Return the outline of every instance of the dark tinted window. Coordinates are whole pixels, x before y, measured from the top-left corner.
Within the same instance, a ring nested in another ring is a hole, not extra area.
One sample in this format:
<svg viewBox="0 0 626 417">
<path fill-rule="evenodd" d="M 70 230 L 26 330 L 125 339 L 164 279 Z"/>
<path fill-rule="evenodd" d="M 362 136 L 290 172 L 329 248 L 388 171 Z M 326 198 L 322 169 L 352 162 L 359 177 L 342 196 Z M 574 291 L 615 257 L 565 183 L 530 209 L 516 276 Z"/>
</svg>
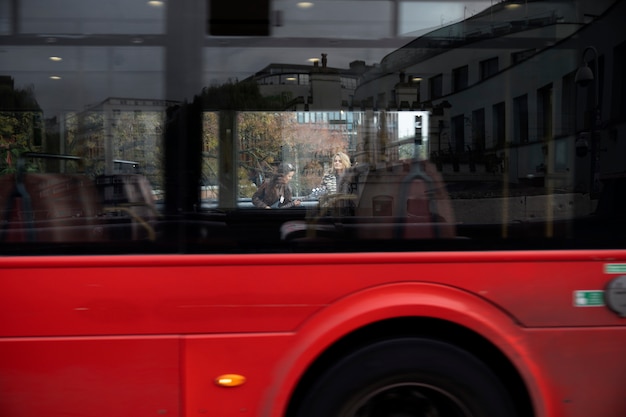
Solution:
<svg viewBox="0 0 626 417">
<path fill-rule="evenodd" d="M 245 10 L 221 2 L 177 1 L 52 1 L 0 1 L 0 251 L 4 253 L 250 252 L 336 250 L 462 250 L 514 248 L 623 247 L 621 203 L 626 194 L 624 93 L 624 1 L 529 1 L 523 8 L 510 2 L 439 2 L 371 0 L 243 2 Z"/>
</svg>

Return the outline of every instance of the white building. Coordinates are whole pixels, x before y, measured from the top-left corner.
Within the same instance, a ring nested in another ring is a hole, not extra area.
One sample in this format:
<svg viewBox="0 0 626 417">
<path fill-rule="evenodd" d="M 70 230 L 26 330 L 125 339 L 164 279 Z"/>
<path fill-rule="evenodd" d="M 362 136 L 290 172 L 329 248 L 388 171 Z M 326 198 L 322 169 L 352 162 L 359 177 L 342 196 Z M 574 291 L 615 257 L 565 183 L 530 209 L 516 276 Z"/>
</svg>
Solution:
<svg viewBox="0 0 626 417">
<path fill-rule="evenodd" d="M 463 171 L 488 173 L 502 170 L 511 182 L 531 181 L 552 188 L 571 190 L 589 190 L 591 180 L 617 174 L 612 171 L 626 150 L 617 137 L 624 136 L 624 124 L 626 85 L 617 79 L 625 77 L 626 31 L 610 32 L 608 28 L 618 27 L 626 14 L 626 2 L 605 0 L 592 2 L 530 1 L 522 2 L 502 2 L 467 20 L 437 30 L 415 40 L 384 58 L 379 65 L 366 72 L 355 93 L 354 102 L 380 109 L 422 108 L 431 110 L 430 153 L 448 175 L 462 175 Z M 582 62 L 589 62 L 593 71 L 599 63 L 595 80 L 588 88 L 575 84 L 575 74 Z M 597 87 L 600 123 L 592 126 L 590 115 Z M 595 130 L 596 143 L 588 139 L 590 130 Z M 611 91 L 603 90 L 604 85 L 617 87 Z M 585 145 L 590 150 L 583 156 Z"/>
<path fill-rule="evenodd" d="M 289 103 L 287 110 L 333 111 L 346 110 L 352 106 L 354 94 L 362 74 L 370 68 L 362 61 L 351 62 L 349 69 L 340 69 L 327 66 L 327 54 L 322 54 L 322 59 L 313 61 L 312 65 L 281 64 L 275 63 L 269 65 L 244 81 L 255 81 L 259 86 L 261 94 L 266 97 L 279 96 L 286 98 Z"/>
</svg>

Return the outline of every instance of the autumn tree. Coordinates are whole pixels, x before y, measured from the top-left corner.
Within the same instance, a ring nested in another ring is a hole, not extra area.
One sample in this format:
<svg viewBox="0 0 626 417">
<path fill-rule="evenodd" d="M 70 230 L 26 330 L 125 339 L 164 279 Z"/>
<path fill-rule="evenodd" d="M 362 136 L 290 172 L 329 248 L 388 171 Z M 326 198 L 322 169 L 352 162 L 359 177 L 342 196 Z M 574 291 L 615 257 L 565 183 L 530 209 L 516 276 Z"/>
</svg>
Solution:
<svg viewBox="0 0 626 417">
<path fill-rule="evenodd" d="M 104 171 L 104 143 L 105 139 L 104 128 L 104 117 L 102 111 L 87 111 L 79 113 L 68 113 L 65 120 L 66 136 L 66 153 L 70 155 L 74 155 L 82 158 L 84 162 L 83 169 L 93 175 L 102 174 Z"/>
<path fill-rule="evenodd" d="M 12 173 L 16 171 L 17 161 L 22 153 L 35 150 L 36 145 L 41 147 L 43 130 L 42 112 L 35 98 L 32 88 L 20 89 L 14 89 L 12 79 L 7 79 L 3 77 L 0 88 L 0 174 Z M 31 162 L 26 166 L 27 170 L 37 170 L 39 161 Z"/>
<path fill-rule="evenodd" d="M 276 112 L 282 110 L 288 100 L 287 96 L 273 97 L 262 97 L 256 82 L 245 82 L 231 82 L 218 86 L 212 86 L 204 89 L 200 98 L 205 112 L 203 116 L 203 147 L 202 184 L 207 185 L 216 185 L 218 180 L 219 136 L 219 119 L 217 115 L 219 111 L 236 111 L 241 112 L 237 120 L 238 130 L 239 162 L 238 171 L 239 191 L 240 197 L 250 197 L 259 183 L 257 178 L 263 178 L 271 169 L 272 164 L 280 160 L 280 131 L 279 124 L 268 111 Z"/>
<path fill-rule="evenodd" d="M 218 183 L 218 177 L 219 167 L 218 163 L 219 153 L 219 131 L 218 126 L 219 120 L 217 112 L 204 112 L 202 119 L 203 128 L 202 129 L 202 152 L 203 156 L 202 161 L 202 176 L 201 183 L 205 186 L 216 186 Z"/>
<path fill-rule="evenodd" d="M 346 152 L 348 143 L 344 131 L 339 129 L 331 129 L 327 123 L 298 123 L 292 122 L 289 126 L 289 130 L 285 135 L 287 138 L 287 145 L 290 149 L 296 163 L 300 170 L 299 182 L 298 183 L 301 193 L 309 193 L 311 190 L 319 185 L 325 171 L 332 169 L 331 159 L 334 154 L 338 152 Z"/>
<path fill-rule="evenodd" d="M 162 188 L 163 178 L 162 162 L 163 158 L 161 137 L 165 115 L 163 111 L 122 111 L 116 117 L 111 129 L 114 140 L 112 144 L 114 159 L 133 161 L 139 164 L 139 172 L 146 176 L 153 186 L 157 188 Z"/>
<path fill-rule="evenodd" d="M 286 161 L 293 163 L 297 170 L 291 185 L 298 194 L 306 193 L 319 184 L 324 170 L 330 168 L 330 157 L 338 151 L 347 151 L 347 142 L 345 131 L 329 126 L 328 121 L 321 120 L 317 123 L 303 123 L 298 121 L 296 112 L 283 110 L 292 97 L 285 95 L 270 97 L 263 97 L 256 82 L 245 82 L 236 83 L 232 82 L 219 86 L 204 88 L 201 99 L 206 110 L 203 116 L 203 184 L 218 184 L 219 134 L 219 111 L 237 111 L 237 131 L 238 167 L 239 197 L 250 197 L 254 191 L 274 170 L 279 163 Z"/>
<path fill-rule="evenodd" d="M 203 107 L 207 110 L 267 111 L 279 111 L 284 109 L 287 104 L 291 99 L 291 96 L 286 94 L 277 96 L 267 97 L 261 94 L 258 84 L 253 81 L 231 82 L 233 81 L 217 86 L 205 87 L 202 92 L 201 97 Z"/>
</svg>

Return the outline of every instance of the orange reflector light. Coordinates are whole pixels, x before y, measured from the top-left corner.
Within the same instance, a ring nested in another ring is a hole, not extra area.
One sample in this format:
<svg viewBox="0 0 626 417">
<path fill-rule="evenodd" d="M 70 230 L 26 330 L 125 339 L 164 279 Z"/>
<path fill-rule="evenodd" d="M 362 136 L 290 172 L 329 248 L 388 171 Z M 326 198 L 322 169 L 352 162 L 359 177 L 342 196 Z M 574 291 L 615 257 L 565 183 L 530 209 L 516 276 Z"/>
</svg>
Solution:
<svg viewBox="0 0 626 417">
<path fill-rule="evenodd" d="M 246 378 L 242 375 L 234 374 L 223 374 L 225 375 L 218 376 L 215 380 L 216 385 L 223 387 L 236 387 L 242 385 L 246 382 Z"/>
</svg>

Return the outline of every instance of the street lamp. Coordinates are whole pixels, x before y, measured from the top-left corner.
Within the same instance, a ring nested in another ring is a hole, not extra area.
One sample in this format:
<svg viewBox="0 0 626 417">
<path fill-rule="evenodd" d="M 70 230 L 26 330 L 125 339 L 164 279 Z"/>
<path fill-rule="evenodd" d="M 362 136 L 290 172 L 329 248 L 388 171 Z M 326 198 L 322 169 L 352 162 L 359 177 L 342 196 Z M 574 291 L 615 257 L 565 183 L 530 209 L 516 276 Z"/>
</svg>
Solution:
<svg viewBox="0 0 626 417">
<path fill-rule="evenodd" d="M 597 162 L 597 147 L 595 137 L 595 131 L 600 121 L 601 116 L 600 112 L 599 89 L 598 54 L 597 50 L 592 46 L 588 46 L 583 51 L 581 58 L 581 65 L 578 69 L 575 75 L 575 83 L 582 87 L 588 87 L 593 81 L 594 95 L 594 100 L 592 112 L 592 118 L 590 126 L 590 183 L 589 188 L 591 197 L 595 194 L 596 190 Z M 585 58 L 587 52 L 592 52 L 593 56 L 593 71 L 589 67 L 588 62 Z"/>
<path fill-rule="evenodd" d="M 575 76 L 575 80 L 576 84 L 584 87 L 588 86 L 590 82 L 594 80 L 595 78 L 592 71 L 589 67 L 587 62 L 585 60 L 582 65 L 578 69 Z"/>
</svg>

